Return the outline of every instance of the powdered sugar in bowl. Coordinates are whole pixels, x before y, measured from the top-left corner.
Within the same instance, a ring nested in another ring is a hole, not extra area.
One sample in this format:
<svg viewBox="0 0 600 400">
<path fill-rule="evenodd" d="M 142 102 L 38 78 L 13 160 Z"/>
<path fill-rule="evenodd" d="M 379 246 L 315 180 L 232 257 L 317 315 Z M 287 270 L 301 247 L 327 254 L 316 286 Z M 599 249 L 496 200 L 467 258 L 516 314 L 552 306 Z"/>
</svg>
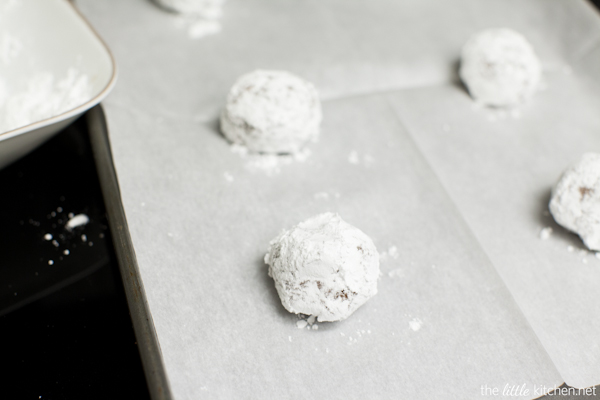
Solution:
<svg viewBox="0 0 600 400">
<path fill-rule="evenodd" d="M 88 109 L 100 102 L 113 87 L 116 77 L 116 69 L 113 58 L 105 45 L 68 0 L 30 0 L 26 2 L 14 0 L 0 0 L 0 169 L 34 149 L 69 124 Z"/>
</svg>

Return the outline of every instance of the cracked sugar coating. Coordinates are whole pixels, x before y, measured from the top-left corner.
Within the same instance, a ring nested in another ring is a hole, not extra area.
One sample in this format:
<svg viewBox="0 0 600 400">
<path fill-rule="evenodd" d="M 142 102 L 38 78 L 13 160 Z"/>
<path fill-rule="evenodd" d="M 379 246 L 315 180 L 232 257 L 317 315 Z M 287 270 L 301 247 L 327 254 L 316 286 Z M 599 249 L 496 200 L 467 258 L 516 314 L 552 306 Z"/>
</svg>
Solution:
<svg viewBox="0 0 600 400">
<path fill-rule="evenodd" d="M 369 299 L 377 293 L 377 281 L 379 274 L 379 255 L 371 239 L 363 232 L 342 220 L 339 215 L 328 212 L 311 218 L 286 231 L 271 241 L 269 250 L 265 257 L 265 261 L 269 266 L 269 275 L 274 279 L 276 288 L 283 305 L 290 312 L 316 316 L 319 321 L 336 321 L 345 319 Z"/>
<path fill-rule="evenodd" d="M 586 153 L 574 164 L 564 172 L 553 190 L 549 208 L 556 222 L 567 229 L 578 234 L 589 249 L 599 251 L 600 247 L 600 154 L 594 153 Z"/>
<path fill-rule="evenodd" d="M 516 106 L 527 101 L 534 93 L 539 83 L 541 75 L 541 68 L 540 63 L 532 47 L 522 35 L 509 29 L 489 29 L 476 34 L 469 39 L 462 49 L 460 69 L 459 73 L 463 82 L 467 87 L 471 96 L 478 102 L 488 106 L 505 107 Z"/>
<path fill-rule="evenodd" d="M 316 90 L 313 85 L 296 76 L 284 71 L 273 71 L 257 70 L 240 77 L 229 92 L 226 105 L 221 115 L 221 129 L 226 138 L 235 143 L 246 146 L 250 151 L 268 153 L 296 153 L 309 141 L 315 141 L 319 134 L 319 127 L 322 117 L 320 101 Z"/>
</svg>

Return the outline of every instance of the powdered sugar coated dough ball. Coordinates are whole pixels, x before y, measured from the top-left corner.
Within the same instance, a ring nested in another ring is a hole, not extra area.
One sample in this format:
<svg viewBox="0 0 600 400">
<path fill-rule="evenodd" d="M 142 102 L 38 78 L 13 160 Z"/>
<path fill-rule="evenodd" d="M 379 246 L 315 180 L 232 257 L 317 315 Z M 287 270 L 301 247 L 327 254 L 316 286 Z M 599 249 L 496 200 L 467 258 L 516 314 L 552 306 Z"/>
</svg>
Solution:
<svg viewBox="0 0 600 400">
<path fill-rule="evenodd" d="M 271 242 L 265 261 L 269 266 L 269 275 L 274 279 L 276 288 L 283 305 L 290 312 L 316 316 L 319 321 L 335 321 L 345 319 L 369 299 L 377 293 L 377 281 L 379 274 L 379 255 L 371 239 L 363 232 L 342 220 L 339 215 L 328 212 L 311 218 L 284 232 Z"/>
<path fill-rule="evenodd" d="M 589 249 L 600 251 L 600 154 L 594 153 L 586 153 L 573 165 L 564 172 L 554 188 L 549 206 L 551 212 L 556 222 L 567 229 L 578 234 Z"/>
<path fill-rule="evenodd" d="M 308 142 L 317 138 L 322 115 L 318 94 L 313 85 L 290 73 L 282 71 L 257 70 L 240 77 L 229 92 L 226 105 L 221 115 L 221 129 L 226 138 L 235 143 L 246 146 L 250 151 L 268 153 L 296 153 Z"/>
<path fill-rule="evenodd" d="M 476 34 L 467 41 L 462 50 L 460 72 L 460 76 L 463 82 L 467 87 L 471 96 L 478 102 L 488 106 L 505 107 L 515 106 L 527 101 L 534 93 L 539 83 L 541 75 L 541 65 L 532 47 L 522 35 L 509 29 L 489 29 Z"/>
<path fill-rule="evenodd" d="M 224 0 L 152 0 L 164 9 L 175 12 L 185 14 L 193 14 L 208 18 L 215 18 L 220 16 L 221 10 Z"/>
</svg>

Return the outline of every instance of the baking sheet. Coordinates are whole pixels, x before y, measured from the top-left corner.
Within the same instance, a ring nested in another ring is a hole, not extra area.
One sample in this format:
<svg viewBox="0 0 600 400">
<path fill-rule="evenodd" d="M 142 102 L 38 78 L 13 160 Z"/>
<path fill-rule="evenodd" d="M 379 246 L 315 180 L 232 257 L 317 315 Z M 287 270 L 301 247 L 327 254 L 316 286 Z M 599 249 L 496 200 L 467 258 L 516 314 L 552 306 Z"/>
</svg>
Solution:
<svg viewBox="0 0 600 400">
<path fill-rule="evenodd" d="M 152 317 L 147 302 L 145 291 L 141 281 L 139 270 L 121 200 L 118 182 L 114 168 L 104 113 L 102 108 L 99 104 L 86 114 L 86 120 L 97 174 L 102 190 L 102 194 L 107 211 L 106 215 L 113 237 L 114 250 L 120 271 L 120 275 L 129 310 L 130 322 L 134 328 L 136 343 L 141 360 L 145 377 L 145 383 L 152 400 L 171 400 L 172 396 L 164 368 L 162 357 Z"/>
<path fill-rule="evenodd" d="M 402 395 L 413 398 L 477 398 L 482 385 L 502 388 L 505 384 L 552 385 L 562 382 L 479 245 L 464 224 L 461 216 L 410 139 L 420 137 L 412 127 L 432 119 L 429 110 L 402 103 L 410 112 L 407 121 L 398 121 L 384 95 L 363 97 L 356 94 L 421 86 L 436 87 L 406 92 L 412 95 L 456 87 L 447 85 L 455 78 L 456 53 L 469 34 L 488 26 L 511 26 L 532 40 L 547 69 L 558 74 L 587 56 L 597 37 L 597 18 L 586 3 L 577 1 L 458 1 L 446 6 L 433 1 L 407 2 L 309 1 L 304 2 L 229 1 L 226 6 L 221 34 L 192 41 L 171 16 L 140 0 L 127 2 L 78 0 L 78 4 L 107 40 L 121 67 L 121 81 L 106 104 L 112 143 L 127 216 L 175 398 L 192 398 L 204 394 L 216 398 L 248 393 L 260 396 L 329 397 Z M 381 252 L 397 245 L 400 256 L 384 263 L 379 294 L 346 322 L 320 325 L 319 331 L 296 330 L 295 317 L 283 311 L 261 259 L 268 241 L 282 229 L 325 210 L 339 211 L 345 219 L 371 235 Z M 307 161 L 284 166 L 273 177 L 248 168 L 248 160 L 232 153 L 216 129 L 216 116 L 235 77 L 256 67 L 288 69 L 316 83 L 326 100 L 323 138 Z M 447 179 L 431 159 L 434 153 L 424 153 L 447 187 Z M 358 158 L 358 165 L 348 162 L 353 150 Z"/>
<path fill-rule="evenodd" d="M 251 169 L 210 127 L 198 127 L 185 122 L 160 125 L 149 133 L 154 122 L 138 120 L 127 129 L 131 133 L 146 131 L 146 141 L 155 151 L 137 153 L 127 168 L 141 172 L 136 179 L 136 197 L 124 196 L 138 258 L 175 398 L 196 398 L 205 390 L 210 398 L 229 398 L 250 393 L 257 398 L 346 398 L 350 397 L 475 398 L 483 385 L 502 388 L 506 383 L 552 386 L 563 382 L 502 282 L 435 177 L 393 115 L 386 101 L 377 96 L 327 102 L 322 140 L 308 160 L 283 166 L 280 173 L 272 176 Z M 379 294 L 344 322 L 319 324 L 319 330 L 298 330 L 296 317 L 283 309 L 262 260 L 269 241 L 283 229 L 319 212 L 338 211 L 345 219 L 369 233 L 382 253 L 397 245 L 399 257 L 388 256 L 382 266 Z M 360 164 L 349 163 L 348 155 L 356 150 Z M 365 166 L 366 154 L 373 160 Z"/>
<path fill-rule="evenodd" d="M 576 67 L 572 74 L 546 73 L 547 89 L 537 95 L 532 103 L 521 110 L 519 117 L 506 116 L 484 109 L 473 109 L 471 100 L 461 88 L 451 85 L 422 90 L 408 91 L 392 95 L 396 110 L 448 191 L 510 289 L 567 383 L 576 387 L 585 387 L 597 384 L 600 380 L 600 322 L 597 317 L 600 313 L 600 260 L 586 250 L 579 238 L 557 225 L 548 213 L 548 204 L 552 187 L 564 169 L 586 151 L 600 151 L 600 92 L 579 77 L 579 71 Z M 547 241 L 540 238 L 540 231 L 549 226 L 554 232 Z"/>
</svg>

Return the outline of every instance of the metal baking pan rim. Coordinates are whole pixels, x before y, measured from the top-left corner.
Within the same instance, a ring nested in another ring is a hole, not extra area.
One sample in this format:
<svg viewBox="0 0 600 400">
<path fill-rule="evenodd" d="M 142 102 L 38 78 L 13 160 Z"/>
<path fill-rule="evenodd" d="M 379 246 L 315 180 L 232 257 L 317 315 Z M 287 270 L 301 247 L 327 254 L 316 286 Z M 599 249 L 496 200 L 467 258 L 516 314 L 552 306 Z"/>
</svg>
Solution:
<svg viewBox="0 0 600 400">
<path fill-rule="evenodd" d="M 172 400 L 172 395 L 166 374 L 163 359 L 154 324 L 149 308 L 143 285 L 122 202 L 118 180 L 114 166 L 105 115 L 101 105 L 96 105 L 85 114 L 94 159 L 106 209 L 109 226 L 112 235 L 115 252 L 142 363 L 150 395 L 153 400 Z"/>
</svg>

